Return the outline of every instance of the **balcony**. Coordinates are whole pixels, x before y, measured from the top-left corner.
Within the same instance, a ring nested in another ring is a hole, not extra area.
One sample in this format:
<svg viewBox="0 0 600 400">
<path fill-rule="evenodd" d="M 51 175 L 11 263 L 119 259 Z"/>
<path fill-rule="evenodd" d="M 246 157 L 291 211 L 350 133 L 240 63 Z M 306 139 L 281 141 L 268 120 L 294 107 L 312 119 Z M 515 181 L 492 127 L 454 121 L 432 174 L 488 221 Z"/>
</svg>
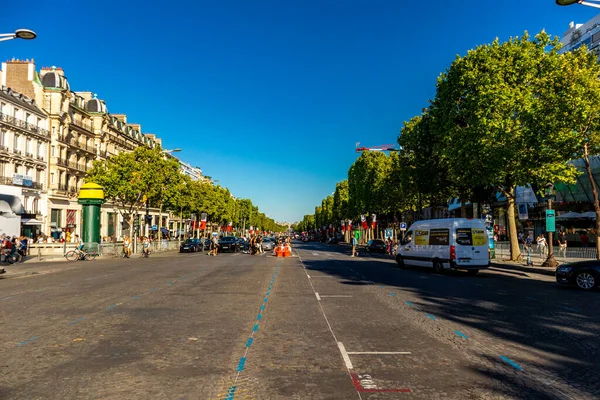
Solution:
<svg viewBox="0 0 600 400">
<path fill-rule="evenodd" d="M 68 193 L 75 194 L 78 192 L 78 188 L 74 186 L 69 186 L 68 191 Z"/>
<path fill-rule="evenodd" d="M 39 190 L 43 190 L 45 186 L 41 183 L 37 182 L 32 182 L 31 186 L 23 185 L 14 183 L 13 177 L 4 176 L 0 176 L 0 184 L 5 185 L 17 186 L 19 187 L 30 188 Z"/>
<path fill-rule="evenodd" d="M 45 161 L 44 157 L 41 155 L 39 155 L 35 157 L 38 159 L 36 160 L 41 161 Z"/>
<path fill-rule="evenodd" d="M 75 119 L 70 123 L 89 132 L 93 132 L 93 126 L 91 123 L 84 121 L 80 121 Z"/>
<path fill-rule="evenodd" d="M 26 154 L 25 152 L 26 157 L 30 158 L 34 158 L 34 157 L 33 153 L 26 152 Z"/>
<path fill-rule="evenodd" d="M 8 146 L 0 145 L 0 151 L 9 152 L 9 150 Z"/>
<path fill-rule="evenodd" d="M 13 153 L 18 155 L 22 155 L 22 151 L 15 148 L 13 149 Z"/>
<path fill-rule="evenodd" d="M 87 170 L 86 166 L 85 165 L 74 161 L 69 161 L 68 163 L 68 167 L 74 169 L 75 169 L 86 172 Z"/>
<path fill-rule="evenodd" d="M 4 113 L 0 113 L 0 122 L 3 122 L 8 125 L 27 131 L 45 139 L 50 139 L 50 133 L 48 130 L 38 127 L 35 125 L 21 120 Z"/>
<path fill-rule="evenodd" d="M 60 135 L 59 133 L 57 140 L 62 143 L 67 144 L 68 144 L 68 142 L 67 135 Z"/>
<path fill-rule="evenodd" d="M 63 159 L 59 158 L 58 158 L 56 162 L 56 165 L 64 167 L 67 167 L 68 165 L 67 161 Z"/>
<path fill-rule="evenodd" d="M 69 141 L 69 145 L 76 148 L 80 149 L 92 154 L 95 154 L 95 150 L 93 146 L 89 146 L 85 144 L 79 143 L 77 140 L 73 139 L 72 139 Z"/>
</svg>

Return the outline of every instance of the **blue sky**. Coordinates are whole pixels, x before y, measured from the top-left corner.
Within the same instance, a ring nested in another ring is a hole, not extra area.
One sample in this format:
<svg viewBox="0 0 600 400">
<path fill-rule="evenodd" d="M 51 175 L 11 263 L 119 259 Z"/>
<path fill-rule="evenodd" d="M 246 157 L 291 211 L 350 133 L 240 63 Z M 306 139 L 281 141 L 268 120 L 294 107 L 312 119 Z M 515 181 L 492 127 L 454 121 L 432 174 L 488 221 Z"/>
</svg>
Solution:
<svg viewBox="0 0 600 400">
<path fill-rule="evenodd" d="M 106 101 L 109 112 L 128 114 L 128 122 L 140 123 L 144 132 L 159 134 L 166 149 L 182 148 L 178 156 L 229 188 L 236 197 L 251 198 L 261 211 L 279 221 L 298 221 L 335 190 L 335 183 L 347 178 L 347 171 L 356 158 L 355 143 L 367 146 L 395 143 L 403 122 L 420 113 L 434 95 L 436 77 L 449 66 L 455 56 L 481 44 L 522 34 L 526 30 L 533 34 L 543 29 L 554 35 L 562 35 L 571 20 L 582 24 L 600 11 L 579 5 L 559 8 L 553 0 L 461 1 L 355 1 L 351 0 L 221 1 L 111 1 L 95 2 L 67 1 L 53 5 L 37 0 L 24 7 L 16 1 L 2 3 L 2 33 L 25 27 L 38 32 L 36 41 L 14 40 L 0 44 L 0 60 L 34 58 L 37 66 L 62 66 L 73 91 L 92 91 Z"/>
</svg>

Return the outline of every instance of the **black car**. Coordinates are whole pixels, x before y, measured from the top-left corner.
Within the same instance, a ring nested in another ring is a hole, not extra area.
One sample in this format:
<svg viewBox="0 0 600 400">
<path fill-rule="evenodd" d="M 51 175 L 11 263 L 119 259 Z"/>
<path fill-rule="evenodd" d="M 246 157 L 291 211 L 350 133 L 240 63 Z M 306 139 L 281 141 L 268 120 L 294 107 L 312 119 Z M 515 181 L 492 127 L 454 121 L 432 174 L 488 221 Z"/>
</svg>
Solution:
<svg viewBox="0 0 600 400">
<path fill-rule="evenodd" d="M 198 239 L 188 239 L 181 243 L 179 251 L 183 253 L 184 252 L 193 252 L 202 251 L 202 244 L 200 240 Z"/>
<path fill-rule="evenodd" d="M 581 289 L 588 290 L 600 287 L 600 260 L 588 260 L 562 264 L 556 269 L 556 279 L 558 283 L 563 284 L 574 285 Z"/>
<path fill-rule="evenodd" d="M 239 245 L 238 240 L 236 237 L 232 236 L 227 236 L 220 239 L 219 240 L 219 245 L 218 252 L 235 252 L 239 251 Z"/>
<path fill-rule="evenodd" d="M 386 243 L 382 240 L 378 239 L 373 239 L 375 240 L 369 240 L 366 247 L 365 246 L 365 250 L 371 252 L 375 252 L 386 253 L 387 249 Z"/>
</svg>

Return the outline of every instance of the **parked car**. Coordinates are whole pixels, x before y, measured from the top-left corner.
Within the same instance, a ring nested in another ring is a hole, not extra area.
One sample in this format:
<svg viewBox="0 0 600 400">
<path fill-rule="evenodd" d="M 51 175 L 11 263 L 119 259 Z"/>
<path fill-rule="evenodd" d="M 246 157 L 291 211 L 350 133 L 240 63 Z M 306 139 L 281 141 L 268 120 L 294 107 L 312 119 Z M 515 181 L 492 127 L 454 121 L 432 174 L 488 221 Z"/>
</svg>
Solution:
<svg viewBox="0 0 600 400">
<path fill-rule="evenodd" d="M 265 237 L 262 241 L 262 246 L 264 251 L 273 251 L 274 247 L 274 242 L 271 238 Z"/>
<path fill-rule="evenodd" d="M 385 253 L 387 250 L 386 244 L 383 240 L 377 239 L 373 239 L 375 240 L 369 240 L 365 248 L 366 251 L 370 252 L 374 252 Z"/>
<path fill-rule="evenodd" d="M 237 239 L 238 246 L 238 250 L 243 251 L 247 251 L 249 242 L 248 241 L 245 237 L 241 237 Z"/>
<path fill-rule="evenodd" d="M 556 279 L 557 283 L 577 286 L 579 288 L 585 290 L 591 290 L 600 287 L 600 260 L 586 260 L 582 261 L 562 264 L 556 270 Z"/>
<path fill-rule="evenodd" d="M 202 244 L 200 240 L 201 239 L 186 239 L 185 241 L 181 243 L 179 252 L 180 251 L 181 253 L 186 252 L 193 252 L 202 251 Z"/>
<path fill-rule="evenodd" d="M 236 237 L 232 236 L 227 236 L 220 239 L 219 240 L 219 247 L 218 252 L 235 252 L 239 251 L 239 247 L 238 240 Z"/>
</svg>

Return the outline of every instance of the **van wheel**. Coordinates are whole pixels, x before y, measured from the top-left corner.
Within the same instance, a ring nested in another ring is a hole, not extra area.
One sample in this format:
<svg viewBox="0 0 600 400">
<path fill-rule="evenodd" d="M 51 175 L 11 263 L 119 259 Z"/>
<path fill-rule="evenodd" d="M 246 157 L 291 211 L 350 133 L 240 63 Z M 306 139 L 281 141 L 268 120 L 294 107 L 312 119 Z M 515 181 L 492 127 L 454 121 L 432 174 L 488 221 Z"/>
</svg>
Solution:
<svg viewBox="0 0 600 400">
<path fill-rule="evenodd" d="M 469 269 L 468 271 L 467 269 L 467 274 L 473 276 L 477 274 L 478 274 L 479 270 L 480 269 Z"/>
<path fill-rule="evenodd" d="M 435 273 L 441 274 L 444 273 L 444 268 L 442 262 L 438 260 L 436 260 L 433 262 L 433 266 Z"/>
<path fill-rule="evenodd" d="M 397 255 L 396 257 L 396 261 L 400 269 L 406 269 L 406 266 L 403 259 L 401 255 Z"/>
</svg>

